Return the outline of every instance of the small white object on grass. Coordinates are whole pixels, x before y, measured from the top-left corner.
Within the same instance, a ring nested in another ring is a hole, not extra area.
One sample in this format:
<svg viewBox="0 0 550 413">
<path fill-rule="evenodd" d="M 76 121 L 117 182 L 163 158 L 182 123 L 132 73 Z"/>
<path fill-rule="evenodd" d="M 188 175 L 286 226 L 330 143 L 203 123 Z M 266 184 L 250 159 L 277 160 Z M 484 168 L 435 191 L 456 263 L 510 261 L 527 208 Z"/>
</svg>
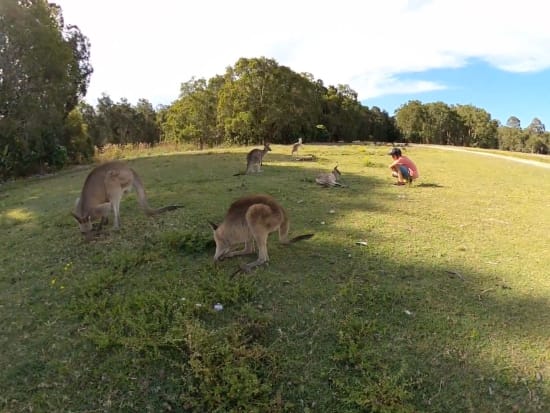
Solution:
<svg viewBox="0 0 550 413">
<path fill-rule="evenodd" d="M 220 303 L 216 303 L 214 306 L 214 310 L 218 311 L 222 311 L 223 309 L 223 305 Z"/>
</svg>

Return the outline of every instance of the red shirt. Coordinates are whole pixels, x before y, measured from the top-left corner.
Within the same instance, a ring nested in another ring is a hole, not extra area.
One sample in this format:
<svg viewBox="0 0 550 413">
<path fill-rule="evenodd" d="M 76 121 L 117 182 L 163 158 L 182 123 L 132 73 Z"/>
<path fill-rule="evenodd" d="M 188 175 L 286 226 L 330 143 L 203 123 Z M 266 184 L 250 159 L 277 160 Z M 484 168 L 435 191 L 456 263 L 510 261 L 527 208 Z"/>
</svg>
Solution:
<svg viewBox="0 0 550 413">
<path fill-rule="evenodd" d="M 402 165 L 408 168 L 410 176 L 414 179 L 418 178 L 419 174 L 418 170 L 416 166 L 412 160 L 405 156 L 401 156 L 390 165 L 390 167 L 398 165 Z"/>
</svg>

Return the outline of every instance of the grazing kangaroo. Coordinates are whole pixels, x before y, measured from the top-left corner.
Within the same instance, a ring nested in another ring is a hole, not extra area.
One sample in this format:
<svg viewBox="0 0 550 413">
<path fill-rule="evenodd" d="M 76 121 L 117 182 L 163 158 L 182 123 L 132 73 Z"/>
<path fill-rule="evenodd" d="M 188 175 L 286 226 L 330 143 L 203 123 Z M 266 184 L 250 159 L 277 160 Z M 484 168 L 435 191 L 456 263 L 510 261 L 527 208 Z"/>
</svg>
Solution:
<svg viewBox="0 0 550 413">
<path fill-rule="evenodd" d="M 294 143 L 292 147 L 291 156 L 293 156 L 296 152 L 296 155 L 299 149 L 302 145 L 302 138 L 299 138 L 298 142 Z"/>
<path fill-rule="evenodd" d="M 179 205 L 172 205 L 157 209 L 153 209 L 149 207 L 143 185 L 137 173 L 123 162 L 114 161 L 105 163 L 96 167 L 90 172 L 85 181 L 80 197 L 76 199 L 75 210 L 71 215 L 78 221 L 81 233 L 89 240 L 92 235 L 92 224 L 94 220 L 101 219 L 99 229 L 108 222 L 108 216 L 112 207 L 114 214 L 114 229 L 118 229 L 120 225 L 120 202 L 124 193 L 129 192 L 133 186 L 136 190 L 139 204 L 144 210 L 146 215 L 150 216 L 183 207 Z"/>
<path fill-rule="evenodd" d="M 241 265 L 235 274 L 240 271 L 248 272 L 252 269 L 269 261 L 267 246 L 268 235 L 278 229 L 280 243 L 289 244 L 301 240 L 310 238 L 315 234 L 307 234 L 288 239 L 290 221 L 286 212 L 280 204 L 271 196 L 259 194 L 242 197 L 231 204 L 222 223 L 218 225 L 209 223 L 214 232 L 214 239 L 216 243 L 216 249 L 214 261 L 220 261 L 225 258 L 241 255 L 251 254 L 255 252 L 254 243 L 258 246 L 258 259 L 250 263 Z M 234 250 L 235 246 L 245 243 L 243 250 Z"/>
<path fill-rule="evenodd" d="M 315 179 L 316 183 L 322 186 L 327 187 L 332 187 L 337 186 L 344 187 L 346 186 L 341 183 L 337 181 L 341 178 L 341 174 L 336 165 L 330 173 L 326 173 L 318 175 Z"/>
</svg>

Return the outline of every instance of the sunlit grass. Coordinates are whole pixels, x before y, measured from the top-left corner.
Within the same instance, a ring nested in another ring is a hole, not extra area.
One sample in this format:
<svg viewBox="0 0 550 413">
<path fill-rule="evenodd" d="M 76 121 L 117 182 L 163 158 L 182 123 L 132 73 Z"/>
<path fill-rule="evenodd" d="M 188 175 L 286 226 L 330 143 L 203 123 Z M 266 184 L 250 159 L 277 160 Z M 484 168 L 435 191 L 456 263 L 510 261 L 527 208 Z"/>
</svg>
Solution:
<svg viewBox="0 0 550 413">
<path fill-rule="evenodd" d="M 0 215 L 0 219 L 4 219 L 2 218 L 13 220 L 19 222 L 26 222 L 31 220 L 33 216 L 30 212 L 20 208 L 16 208 L 18 209 L 13 209 L 1 214 Z"/>
<path fill-rule="evenodd" d="M 388 148 L 359 145 L 320 146 L 304 144 L 299 153 L 315 155 L 316 162 L 291 160 L 289 146 L 273 145 L 259 176 L 232 176 L 245 168 L 246 148 L 221 148 L 189 152 L 126 152 L 120 154 L 142 176 L 152 206 L 181 202 L 185 208 L 151 219 L 143 216 L 132 193 L 123 201 L 121 211 L 122 228 L 119 232 L 109 230 L 93 243 L 83 243 L 70 212 L 89 168 L 72 170 L 46 180 L 23 181 L 10 184 L 0 199 L 3 235 L 0 239 L 0 298 L 2 321 L 0 364 L 0 409 L 7 411 L 259 411 L 340 412 L 545 411 L 550 404 L 548 331 L 550 286 L 548 275 L 550 185 L 549 170 L 498 159 L 418 147 L 403 150 L 419 165 L 421 177 L 412 187 L 394 187 L 388 169 Z M 315 238 L 290 246 L 278 245 L 276 235 L 269 240 L 270 264 L 248 276 L 228 277 L 246 257 L 212 264 L 213 248 L 207 220 L 220 222 L 231 200 L 252 192 L 267 192 L 278 198 L 291 216 L 291 235 L 314 232 Z M 348 188 L 322 189 L 313 183 L 316 173 L 330 171 L 337 163 Z"/>
</svg>

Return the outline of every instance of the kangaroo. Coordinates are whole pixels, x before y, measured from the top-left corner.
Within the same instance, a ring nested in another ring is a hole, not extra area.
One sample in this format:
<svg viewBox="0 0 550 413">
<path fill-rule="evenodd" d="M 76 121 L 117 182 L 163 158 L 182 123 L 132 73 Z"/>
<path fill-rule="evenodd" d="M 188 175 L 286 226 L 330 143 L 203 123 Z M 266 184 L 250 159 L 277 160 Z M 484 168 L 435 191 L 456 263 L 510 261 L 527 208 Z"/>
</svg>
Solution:
<svg viewBox="0 0 550 413">
<path fill-rule="evenodd" d="M 150 216 L 183 207 L 179 205 L 172 205 L 157 209 L 153 209 L 149 207 L 143 185 L 137 173 L 123 162 L 117 161 L 111 161 L 95 167 L 89 174 L 86 179 L 80 196 L 75 202 L 75 211 L 71 214 L 78 222 L 80 230 L 87 240 L 91 239 L 94 220 L 100 219 L 99 229 L 108 222 L 108 216 L 112 207 L 114 214 L 113 229 L 120 229 L 120 216 L 119 209 L 122 196 L 133 187 L 136 189 L 139 203 L 146 215 Z"/>
<path fill-rule="evenodd" d="M 341 183 L 337 181 L 341 178 L 341 174 L 336 165 L 330 173 L 326 173 L 318 175 L 315 179 L 316 183 L 322 186 L 327 187 L 332 187 L 337 186 L 344 187 L 346 186 Z"/>
<path fill-rule="evenodd" d="M 291 155 L 292 157 L 295 153 L 297 154 L 299 149 L 302 145 L 302 138 L 300 138 L 299 137 L 298 142 L 294 143 L 292 147 Z"/>
<path fill-rule="evenodd" d="M 290 221 L 287 214 L 283 207 L 272 196 L 259 194 L 242 197 L 231 204 L 222 223 L 219 225 L 209 222 L 214 232 L 214 238 L 216 245 L 216 251 L 214 257 L 215 262 L 234 256 L 251 254 L 255 252 L 254 244 L 258 245 L 258 256 L 257 260 L 241 266 L 233 275 L 241 271 L 248 272 L 252 269 L 269 261 L 267 246 L 268 235 L 272 232 L 279 230 L 279 239 L 282 244 L 289 244 L 297 241 L 311 238 L 315 234 L 307 234 L 288 239 Z M 234 247 L 244 243 L 244 249 L 235 251 Z"/>
<path fill-rule="evenodd" d="M 264 165 L 263 164 L 263 158 L 267 153 L 267 152 L 271 150 L 269 143 L 264 143 L 264 147 L 263 150 L 258 149 L 254 149 L 250 151 L 247 155 L 247 169 L 246 174 L 250 173 L 261 172 L 260 166 Z"/>
</svg>

